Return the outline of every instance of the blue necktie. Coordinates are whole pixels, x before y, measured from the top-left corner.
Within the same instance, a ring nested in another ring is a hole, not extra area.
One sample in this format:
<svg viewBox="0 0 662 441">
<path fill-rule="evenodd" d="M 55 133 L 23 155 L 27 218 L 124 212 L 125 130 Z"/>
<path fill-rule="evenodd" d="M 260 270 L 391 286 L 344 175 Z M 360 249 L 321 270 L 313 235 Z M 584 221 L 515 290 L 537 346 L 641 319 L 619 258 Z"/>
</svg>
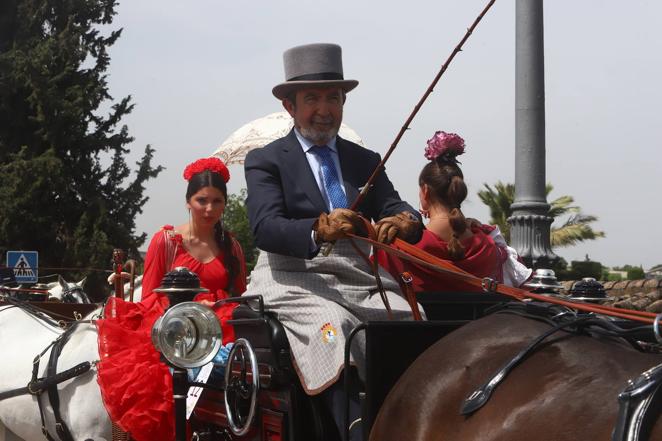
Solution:
<svg viewBox="0 0 662 441">
<path fill-rule="evenodd" d="M 347 208 L 348 206 L 346 196 L 340 184 L 336 168 L 328 146 L 314 146 L 310 149 L 319 157 L 325 188 L 329 201 L 331 210 L 337 208 Z"/>
</svg>

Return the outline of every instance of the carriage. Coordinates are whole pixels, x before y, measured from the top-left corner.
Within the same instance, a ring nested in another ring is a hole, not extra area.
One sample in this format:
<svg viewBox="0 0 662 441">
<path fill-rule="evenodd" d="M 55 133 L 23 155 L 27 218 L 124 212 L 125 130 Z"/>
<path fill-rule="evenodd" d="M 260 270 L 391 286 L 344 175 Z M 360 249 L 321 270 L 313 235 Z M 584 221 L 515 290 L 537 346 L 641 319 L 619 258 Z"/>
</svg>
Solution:
<svg viewBox="0 0 662 441">
<path fill-rule="evenodd" d="M 510 433 L 494 415 L 495 409 L 509 411 L 522 403 L 502 402 L 515 396 L 527 403 L 538 396 L 527 393 L 517 394 L 517 388 L 525 391 L 531 388 L 531 369 L 540 374 L 545 388 L 574 384 L 575 394 L 562 404 L 573 409 L 578 405 L 590 407 L 590 411 L 579 415 L 576 430 L 589 431 L 587 416 L 615 440 L 657 439 L 662 425 L 658 420 L 662 403 L 662 356 L 659 352 L 659 320 L 652 326 L 635 326 L 630 320 L 598 320 L 594 314 L 583 315 L 526 302 L 510 302 L 511 298 L 495 293 L 419 293 L 417 299 L 427 313 L 428 321 L 366 322 L 351 333 L 365 332 L 366 341 L 366 368 L 365 389 L 361 396 L 361 422 L 354 430 L 361 430 L 363 440 L 414 439 L 433 439 L 428 435 L 417 434 L 421 428 L 439 423 L 461 428 L 463 422 L 486 424 L 510 439 L 581 439 L 576 431 L 564 436 L 557 433 L 539 437 Z M 348 433 L 339 433 L 327 410 L 318 399 L 305 394 L 292 364 L 284 329 L 274 316 L 265 311 L 260 297 L 245 296 L 226 300 L 239 303 L 232 320 L 237 338 L 223 374 L 214 371 L 205 383 L 190 382 L 184 375 L 178 390 L 175 372 L 175 393 L 188 390 L 189 400 L 193 394 L 197 402 L 189 417 L 189 431 L 179 431 L 176 439 L 213 440 L 345 440 Z M 522 323 L 510 318 L 494 327 L 494 314 L 485 317 L 489 311 L 512 303 L 520 304 L 526 316 L 540 315 L 559 319 L 557 327 L 563 329 L 575 322 L 596 322 L 605 331 L 599 338 L 621 337 L 648 350 L 641 354 L 610 341 L 596 343 L 588 327 L 578 328 L 538 348 L 529 344 L 533 340 L 542 340 L 536 333 L 552 334 L 542 328 L 520 333 L 517 343 L 503 341 L 500 329 L 512 336 L 529 326 L 530 317 Z M 103 412 L 97 386 L 90 376 L 81 375 L 59 384 L 63 419 L 72 425 L 73 439 L 111 439 L 101 422 L 93 420 L 92 414 L 77 414 L 70 406 L 82 400 L 74 398 L 85 388 L 84 411 Z M 502 386 L 509 391 L 500 396 L 498 390 L 485 407 L 484 418 L 461 416 L 458 407 L 502 363 L 515 379 Z M 435 371 L 453 379 L 453 373 L 444 371 L 446 364 L 452 365 L 455 360 L 462 370 L 484 369 L 459 391 L 438 392 L 433 385 Z M 577 359 L 584 372 L 574 372 L 575 367 L 553 365 L 554 358 L 567 359 L 563 346 L 578 340 L 582 346 Z M 496 342 L 505 347 L 503 354 L 489 354 L 478 361 L 463 359 L 465 353 L 476 353 L 475 348 Z M 62 304 L 50 313 L 70 315 L 74 320 L 91 311 L 96 305 Z M 426 414 L 425 409 L 443 402 L 452 402 L 452 413 L 461 420 L 449 422 L 441 415 Z M 96 335 L 89 332 L 73 352 L 89 360 L 94 358 L 83 349 L 96 346 Z M 504 439 L 474 432 L 442 439 Z M 564 369 L 588 383 L 585 390 L 561 374 Z M 35 397 L 27 394 L 21 398 L 37 417 Z M 182 428 L 186 417 L 176 405 L 176 418 Z M 612 403 L 596 403 L 592 395 L 612 399 Z M 97 432 L 81 432 L 81 419 Z M 546 365 L 557 372 L 558 379 L 543 371 Z M 529 364 L 519 370 L 513 368 L 525 358 Z M 522 347 L 529 347 L 526 355 L 517 354 Z M 98 402 L 90 406 L 90 393 Z M 542 415 L 549 411 L 542 401 Z M 58 371 L 66 369 L 66 359 Z M 0 418 L 4 411 L 0 399 Z M 515 353 L 517 362 L 510 360 Z"/>
<path fill-rule="evenodd" d="M 591 424 L 615 440 L 643 440 L 662 429 L 662 423 L 656 421 L 662 409 L 662 357 L 659 350 L 659 334 L 650 327 L 642 327 L 629 320 L 607 319 L 592 314 L 575 314 L 566 309 L 538 302 L 527 304 L 497 293 L 456 292 L 452 293 L 418 293 L 417 300 L 424 308 L 429 321 L 385 322 L 366 322 L 351 333 L 364 332 L 366 337 L 366 374 L 364 391 L 360 395 L 361 405 L 360 440 L 433 439 L 428 431 L 414 435 L 415 429 L 406 427 L 398 434 L 389 434 L 394 428 L 404 426 L 399 422 L 414 419 L 421 426 L 430 425 L 430 420 L 438 418 L 421 412 L 416 406 L 429 407 L 425 401 L 444 401 L 438 394 L 430 396 L 427 381 L 420 373 L 446 358 L 447 349 L 434 349 L 446 341 L 463 353 L 462 343 L 471 344 L 487 338 L 479 333 L 469 337 L 445 337 L 470 323 L 476 325 L 492 311 L 502 309 L 528 321 L 544 321 L 542 336 L 523 334 L 520 343 L 525 349 L 514 357 L 506 349 L 503 369 L 496 369 L 497 375 L 482 377 L 492 389 L 521 361 L 535 353 L 549 351 L 542 341 L 561 329 L 580 336 L 580 345 L 588 345 L 579 356 L 579 364 L 591 365 L 590 357 L 609 357 L 624 348 L 613 349 L 612 337 L 623 338 L 635 346 L 647 346 L 648 354 L 626 353 L 622 357 L 627 368 L 610 378 L 598 372 L 581 374 L 609 380 L 608 390 L 594 391 L 614 399 L 605 411 L 596 411 L 594 421 L 584 424 L 579 418 L 576 430 L 547 438 L 528 435 L 491 437 L 479 432 L 439 439 L 581 439 L 586 429 L 591 434 Z M 203 392 L 192 417 L 194 439 L 219 440 L 347 440 L 353 423 L 346 420 L 345 433 L 338 433 L 324 406 L 315 398 L 304 394 L 292 365 L 284 330 L 275 318 L 263 310 L 261 302 L 237 298 L 241 304 L 235 311 L 233 322 L 239 341 L 232 354 L 224 377 Z M 463 410 L 452 409 L 458 417 L 468 418 L 487 402 L 492 390 L 481 398 L 465 387 L 461 395 L 466 399 Z M 596 300 L 588 290 L 596 287 L 590 282 L 577 290 L 577 296 L 587 300 Z M 566 405 L 572 407 L 593 400 L 585 391 L 575 390 L 584 397 Z M 382 412 L 379 430 L 372 430 L 384 401 L 388 402 Z M 594 338 L 610 340 L 595 352 Z M 387 397 L 402 376 L 406 385 L 399 384 L 394 397 Z M 500 424 L 487 416 L 487 422 L 499 432 Z M 405 396 L 410 399 L 409 407 L 401 406 L 393 412 Z M 520 398 L 527 402 L 534 398 L 525 392 Z M 349 352 L 346 348 L 346 370 L 349 365 Z M 509 327 L 497 322 L 495 329 Z M 552 344 L 563 344 L 564 336 Z M 430 363 L 430 358 L 436 351 L 436 360 Z M 627 383 L 618 379 L 629 375 Z M 519 379 L 519 385 L 526 385 L 526 380 Z M 568 383 L 563 375 L 559 382 Z M 550 323 L 555 331 L 547 331 Z M 444 431 L 443 422 L 437 429 Z"/>
<path fill-rule="evenodd" d="M 238 339 L 223 376 L 214 372 L 203 387 L 188 389 L 188 379 L 185 391 L 199 395 L 191 416 L 191 440 L 343 440 L 327 410 L 317 398 L 306 395 L 294 370 L 284 329 L 272 314 L 265 311 L 260 296 L 245 296 L 226 300 L 239 303 L 234 312 L 232 322 Z M 455 329 L 482 316 L 485 310 L 508 299 L 497 294 L 446 293 L 442 298 L 435 293 L 419 294 L 419 299 L 431 321 L 369 322 L 354 332 L 365 332 L 367 343 L 367 376 L 366 391 L 362 396 L 363 417 L 361 427 L 364 439 L 368 438 L 371 424 L 390 388 L 411 362 L 434 342 Z M 51 302 L 27 297 L 24 307 L 36 307 L 39 312 L 58 320 L 58 325 L 64 327 L 98 310 L 98 304 Z M 6 298 L 0 301 L 0 307 L 21 305 Z M 252 372 L 259 372 L 255 380 Z"/>
</svg>

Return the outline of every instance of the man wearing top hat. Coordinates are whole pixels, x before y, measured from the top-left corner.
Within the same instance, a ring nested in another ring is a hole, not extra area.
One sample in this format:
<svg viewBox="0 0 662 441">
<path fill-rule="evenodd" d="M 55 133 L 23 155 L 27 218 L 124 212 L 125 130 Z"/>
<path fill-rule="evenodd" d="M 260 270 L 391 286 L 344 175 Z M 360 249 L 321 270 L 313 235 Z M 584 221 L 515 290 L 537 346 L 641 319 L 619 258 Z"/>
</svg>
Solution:
<svg viewBox="0 0 662 441">
<path fill-rule="evenodd" d="M 358 80 L 344 80 L 340 46 L 333 44 L 310 44 L 291 48 L 284 53 L 285 81 L 271 90 L 294 120 L 294 128 L 288 135 L 248 154 L 245 160 L 245 173 L 248 191 L 247 204 L 249 219 L 256 243 L 261 250 L 247 294 L 264 295 L 265 308 L 275 312 L 285 328 L 293 355 L 293 362 L 305 391 L 312 396 L 321 393 L 332 408 L 337 422 L 341 423 L 343 391 L 339 380 L 342 374 L 345 338 L 360 322 L 387 319 L 387 313 L 369 266 L 343 237 L 343 232 L 356 232 L 357 214 L 348 209 L 380 161 L 378 154 L 337 136 L 341 123 L 346 94 L 358 85 Z M 400 198 L 383 170 L 357 211 L 376 223 L 379 240 L 389 242 L 396 236 L 414 243 L 419 239 L 422 229 L 419 213 Z M 412 313 L 395 280 L 385 272 L 379 271 L 395 319 L 411 319 Z M 361 376 L 364 360 L 364 336 L 360 333 L 353 339 L 351 357 Z M 324 242 L 336 242 L 327 257 L 318 251 Z M 356 418 L 359 413 L 357 398 L 353 396 L 352 413 Z M 359 244 L 367 254 L 370 250 Z"/>
</svg>

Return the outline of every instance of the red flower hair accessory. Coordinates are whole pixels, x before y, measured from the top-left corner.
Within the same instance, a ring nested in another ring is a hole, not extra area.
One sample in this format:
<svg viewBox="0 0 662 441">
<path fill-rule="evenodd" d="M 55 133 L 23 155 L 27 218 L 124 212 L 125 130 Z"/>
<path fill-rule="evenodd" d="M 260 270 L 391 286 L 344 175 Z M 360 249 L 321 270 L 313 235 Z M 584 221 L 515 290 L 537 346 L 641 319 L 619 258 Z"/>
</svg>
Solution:
<svg viewBox="0 0 662 441">
<path fill-rule="evenodd" d="M 230 176 L 229 171 L 223 161 L 216 157 L 208 157 L 199 159 L 188 165 L 183 172 L 184 179 L 188 181 L 195 175 L 207 170 L 218 174 L 222 177 L 226 184 L 229 180 Z"/>
<path fill-rule="evenodd" d="M 465 142 L 460 136 L 454 133 L 447 133 L 443 131 L 437 131 L 432 138 L 427 141 L 427 146 L 425 149 L 425 157 L 430 160 L 437 160 L 438 158 L 444 161 L 457 163 L 456 156 L 463 154 L 465 150 Z"/>
</svg>

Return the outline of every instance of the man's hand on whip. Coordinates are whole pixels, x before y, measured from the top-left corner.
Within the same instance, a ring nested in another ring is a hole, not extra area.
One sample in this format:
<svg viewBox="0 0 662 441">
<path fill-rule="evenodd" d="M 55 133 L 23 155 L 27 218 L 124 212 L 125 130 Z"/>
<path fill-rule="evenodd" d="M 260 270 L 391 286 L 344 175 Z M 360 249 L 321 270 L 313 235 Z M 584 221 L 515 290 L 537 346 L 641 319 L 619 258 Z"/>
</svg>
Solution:
<svg viewBox="0 0 662 441">
<path fill-rule="evenodd" d="M 375 225 L 375 229 L 378 241 L 384 243 L 389 244 L 393 242 L 396 237 L 412 244 L 417 243 L 420 239 L 422 234 L 423 226 L 422 222 L 413 214 L 407 211 L 404 211 L 393 216 L 383 218 Z"/>
<path fill-rule="evenodd" d="M 322 213 L 313 226 L 315 242 L 319 245 L 323 243 L 331 243 L 343 237 L 348 233 L 355 234 L 359 234 L 363 229 L 363 222 L 358 213 L 346 208 L 337 208 L 328 213 Z"/>
</svg>

